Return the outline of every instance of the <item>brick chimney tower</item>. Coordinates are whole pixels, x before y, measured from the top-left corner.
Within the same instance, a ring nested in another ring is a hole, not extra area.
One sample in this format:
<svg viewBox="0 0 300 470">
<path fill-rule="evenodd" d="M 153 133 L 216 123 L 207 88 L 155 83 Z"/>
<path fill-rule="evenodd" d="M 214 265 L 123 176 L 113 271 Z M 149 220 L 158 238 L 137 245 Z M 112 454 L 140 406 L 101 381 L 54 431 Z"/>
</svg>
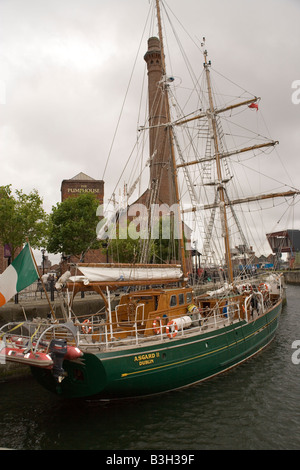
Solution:
<svg viewBox="0 0 300 470">
<path fill-rule="evenodd" d="M 150 167 L 150 182 L 158 181 L 156 203 L 161 204 L 163 203 L 171 205 L 175 202 L 175 196 L 173 180 L 174 176 L 169 143 L 169 134 L 166 127 L 162 124 L 167 124 L 167 91 L 165 88 L 165 83 L 162 62 L 160 40 L 156 37 L 152 37 L 148 39 L 148 50 L 143 57 L 147 64 L 148 74 L 148 91 L 149 113 L 149 120 L 150 132 L 149 136 L 150 144 L 150 156 L 151 160 Z"/>
</svg>

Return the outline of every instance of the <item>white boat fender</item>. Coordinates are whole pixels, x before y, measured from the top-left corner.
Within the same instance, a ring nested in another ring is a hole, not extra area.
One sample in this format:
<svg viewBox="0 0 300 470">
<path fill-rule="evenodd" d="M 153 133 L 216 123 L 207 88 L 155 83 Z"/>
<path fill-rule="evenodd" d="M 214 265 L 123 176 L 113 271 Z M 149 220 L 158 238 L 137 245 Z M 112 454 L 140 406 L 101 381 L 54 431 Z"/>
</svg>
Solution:
<svg viewBox="0 0 300 470">
<path fill-rule="evenodd" d="M 59 291 L 61 290 L 69 279 L 71 275 L 70 271 L 66 271 L 57 281 L 55 284 L 55 288 Z"/>
</svg>

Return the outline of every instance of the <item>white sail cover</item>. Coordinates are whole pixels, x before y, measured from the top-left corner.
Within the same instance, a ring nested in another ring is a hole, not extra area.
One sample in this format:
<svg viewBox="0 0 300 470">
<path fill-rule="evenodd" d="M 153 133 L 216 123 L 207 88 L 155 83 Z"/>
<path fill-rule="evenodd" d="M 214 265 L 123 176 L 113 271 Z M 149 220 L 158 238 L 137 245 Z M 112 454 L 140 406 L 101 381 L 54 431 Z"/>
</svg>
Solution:
<svg viewBox="0 0 300 470">
<path fill-rule="evenodd" d="M 76 276 L 76 280 L 92 282 L 111 282 L 134 281 L 143 281 L 175 279 L 180 279 L 183 274 L 180 265 L 169 265 L 165 266 L 151 265 L 144 267 L 134 265 L 130 266 L 109 266 L 102 265 L 100 266 L 78 266 L 83 276 Z M 70 278 L 70 280 L 74 280 L 74 278 Z"/>
</svg>

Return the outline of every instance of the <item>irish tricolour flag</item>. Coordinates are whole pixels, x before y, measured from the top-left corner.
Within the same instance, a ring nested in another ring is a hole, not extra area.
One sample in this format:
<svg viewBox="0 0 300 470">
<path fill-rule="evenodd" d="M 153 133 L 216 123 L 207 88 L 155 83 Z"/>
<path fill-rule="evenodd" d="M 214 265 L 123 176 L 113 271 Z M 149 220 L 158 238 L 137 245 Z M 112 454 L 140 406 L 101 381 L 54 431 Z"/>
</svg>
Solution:
<svg viewBox="0 0 300 470">
<path fill-rule="evenodd" d="M 36 269 L 28 243 L 27 243 L 20 253 L 0 276 L 0 306 L 4 305 L 7 302 L 17 293 L 21 291 L 30 285 L 40 277 Z"/>
</svg>

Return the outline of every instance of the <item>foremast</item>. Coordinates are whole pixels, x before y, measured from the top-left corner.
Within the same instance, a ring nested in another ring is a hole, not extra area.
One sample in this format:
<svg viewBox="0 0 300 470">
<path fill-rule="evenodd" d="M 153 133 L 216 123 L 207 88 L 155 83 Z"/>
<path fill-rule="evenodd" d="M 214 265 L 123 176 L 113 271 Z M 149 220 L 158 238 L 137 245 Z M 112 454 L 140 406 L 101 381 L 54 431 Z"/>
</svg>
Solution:
<svg viewBox="0 0 300 470">
<path fill-rule="evenodd" d="M 220 160 L 221 158 L 221 154 L 219 148 L 219 144 L 217 128 L 216 116 L 212 94 L 210 72 L 209 68 L 211 63 L 207 61 L 207 49 L 204 52 L 204 64 L 203 64 L 206 76 L 207 85 L 209 102 L 209 109 L 207 110 L 207 114 L 208 120 L 211 124 L 213 136 L 215 159 L 216 163 L 217 177 L 217 189 L 219 192 L 220 202 L 219 202 L 222 224 L 225 248 L 226 263 L 228 272 L 228 279 L 230 283 L 233 283 L 233 270 L 231 256 L 228 225 L 227 220 L 225 198 L 225 194 Z"/>
</svg>

